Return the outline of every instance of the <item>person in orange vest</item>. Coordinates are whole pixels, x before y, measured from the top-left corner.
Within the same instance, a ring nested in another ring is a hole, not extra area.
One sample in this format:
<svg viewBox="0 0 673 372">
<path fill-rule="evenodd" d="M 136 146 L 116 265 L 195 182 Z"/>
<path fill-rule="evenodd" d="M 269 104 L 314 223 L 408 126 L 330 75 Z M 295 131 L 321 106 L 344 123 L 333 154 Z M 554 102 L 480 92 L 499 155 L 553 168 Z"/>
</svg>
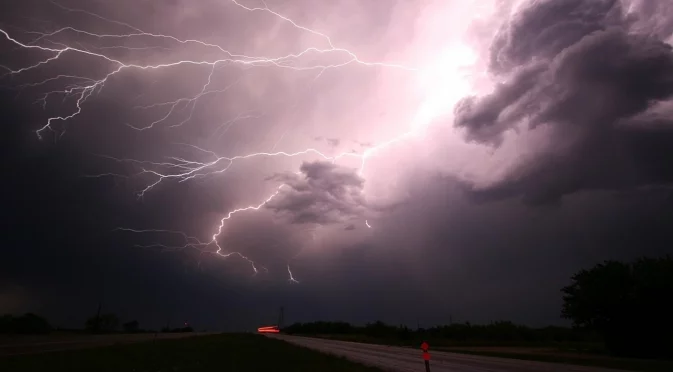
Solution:
<svg viewBox="0 0 673 372">
<path fill-rule="evenodd" d="M 423 341 L 421 345 L 421 348 L 423 352 L 423 357 L 425 365 L 426 372 L 430 372 L 429 362 L 430 360 L 429 346 L 427 342 Z"/>
</svg>

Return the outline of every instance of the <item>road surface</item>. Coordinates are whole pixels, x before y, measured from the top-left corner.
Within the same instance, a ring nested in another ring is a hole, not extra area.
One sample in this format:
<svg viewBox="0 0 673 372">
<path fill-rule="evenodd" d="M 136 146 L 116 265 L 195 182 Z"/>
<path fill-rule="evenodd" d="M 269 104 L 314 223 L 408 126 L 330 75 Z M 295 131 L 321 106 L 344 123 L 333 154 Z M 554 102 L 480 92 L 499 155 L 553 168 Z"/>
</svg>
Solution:
<svg viewBox="0 0 673 372">
<path fill-rule="evenodd" d="M 421 350 L 408 348 L 311 338 L 276 334 L 267 336 L 286 341 L 290 343 L 330 354 L 344 357 L 352 361 L 380 368 L 387 371 L 404 372 L 424 372 L 424 367 Z M 617 372 L 617 370 L 601 368 L 576 366 L 570 365 L 470 355 L 435 351 L 431 350 L 431 372 Z"/>
<path fill-rule="evenodd" d="M 208 334 L 204 333 L 189 332 L 191 333 L 161 333 L 123 334 L 99 335 L 82 335 L 78 334 L 70 335 L 27 336 L 19 337 L 8 337 L 0 338 L 0 357 L 7 356 L 40 353 L 65 350 L 107 346 L 118 344 L 123 344 L 146 341 L 182 338 Z"/>
</svg>

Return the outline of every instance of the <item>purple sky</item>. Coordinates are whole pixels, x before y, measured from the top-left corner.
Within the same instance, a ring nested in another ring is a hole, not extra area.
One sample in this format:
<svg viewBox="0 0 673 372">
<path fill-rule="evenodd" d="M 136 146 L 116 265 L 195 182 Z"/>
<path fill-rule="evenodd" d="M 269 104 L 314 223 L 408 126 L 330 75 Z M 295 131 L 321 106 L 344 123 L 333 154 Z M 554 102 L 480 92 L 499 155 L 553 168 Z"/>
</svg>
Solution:
<svg viewBox="0 0 673 372">
<path fill-rule="evenodd" d="M 673 238 L 666 223 L 672 218 L 673 72 L 673 6 L 664 1 L 571 0 L 539 1 L 333 1 L 165 1 L 30 1 L 11 5 L 0 17 L 0 80 L 7 134 L 3 148 L 7 169 L 5 256 L 0 268 L 0 312 L 40 311 L 61 324 L 79 325 L 101 298 L 109 310 L 153 327 L 169 318 L 191 318 L 209 328 L 244 329 L 272 319 L 278 306 L 285 305 L 289 320 L 332 319 L 434 324 L 453 320 L 480 322 L 504 319 L 530 324 L 560 323 L 560 289 L 575 271 L 603 260 L 669 253 Z"/>
</svg>

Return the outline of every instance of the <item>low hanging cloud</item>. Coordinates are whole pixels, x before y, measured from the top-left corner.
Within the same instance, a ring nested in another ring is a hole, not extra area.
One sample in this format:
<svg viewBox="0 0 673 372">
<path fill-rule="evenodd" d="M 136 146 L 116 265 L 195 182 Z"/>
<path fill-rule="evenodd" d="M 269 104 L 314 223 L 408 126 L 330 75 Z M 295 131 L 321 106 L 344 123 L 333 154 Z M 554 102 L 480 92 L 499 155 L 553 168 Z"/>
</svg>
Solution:
<svg viewBox="0 0 673 372">
<path fill-rule="evenodd" d="M 303 162 L 299 173 L 288 173 L 273 175 L 270 179 L 281 181 L 284 185 L 279 190 L 279 194 L 265 206 L 294 224 L 314 223 L 323 225 L 340 223 L 363 216 L 367 210 L 366 202 L 362 194 L 364 179 L 358 175 L 355 169 L 348 168 L 325 161 Z"/>
<path fill-rule="evenodd" d="M 465 129 L 468 140 L 496 146 L 504 141 L 507 133 L 522 129 L 531 130 L 544 126 L 551 135 L 550 145 L 531 160 L 519 164 L 503 181 L 476 193 L 485 198 L 521 196 L 529 202 L 542 203 L 558 200 L 561 196 L 585 189 L 618 189 L 673 182 L 673 169 L 653 165 L 672 162 L 670 150 L 673 146 L 673 119 L 670 115 L 673 95 L 673 48 L 663 40 L 668 24 L 655 23 L 646 28 L 647 21 L 642 14 L 627 13 L 619 1 L 548 0 L 532 3 L 502 29 L 491 46 L 491 72 L 503 80 L 489 95 L 465 98 L 455 106 L 454 126 Z"/>
</svg>

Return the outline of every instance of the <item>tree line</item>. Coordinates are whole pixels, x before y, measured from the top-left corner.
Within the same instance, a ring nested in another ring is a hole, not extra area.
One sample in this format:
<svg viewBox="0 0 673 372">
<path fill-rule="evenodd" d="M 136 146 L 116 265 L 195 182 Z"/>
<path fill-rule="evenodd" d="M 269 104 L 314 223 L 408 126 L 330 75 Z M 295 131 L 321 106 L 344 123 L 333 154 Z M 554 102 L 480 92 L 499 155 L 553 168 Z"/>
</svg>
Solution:
<svg viewBox="0 0 673 372">
<path fill-rule="evenodd" d="M 343 322 L 296 323 L 283 329 L 284 333 L 322 336 L 329 335 L 340 335 L 363 341 L 368 338 L 389 343 L 412 344 L 422 340 L 431 340 L 436 345 L 448 345 L 453 343 L 495 345 L 512 345 L 518 343 L 602 342 L 610 353 L 617 356 L 640 357 L 673 358 L 673 259 L 669 256 L 659 258 L 643 258 L 630 262 L 606 261 L 589 269 L 582 270 L 572 276 L 569 285 L 561 289 L 563 300 L 561 316 L 571 321 L 574 327 L 553 327 L 533 328 L 504 321 L 483 325 L 460 323 L 413 330 L 404 325 L 396 326 L 379 322 L 358 326 Z M 47 333 L 54 330 L 48 321 L 37 315 L 28 313 L 21 316 L 5 315 L 0 317 L 0 333 L 28 334 L 33 333 Z M 145 332 L 135 320 L 120 324 L 120 320 L 115 314 L 96 314 L 85 322 L 85 330 L 90 333 Z M 192 332 L 192 328 L 186 324 L 183 328 L 163 328 L 161 332 Z"/>
<path fill-rule="evenodd" d="M 390 343 L 405 345 L 418 344 L 422 340 L 429 340 L 433 346 L 450 346 L 458 344 L 467 345 L 518 345 L 569 342 L 600 342 L 601 338 L 597 333 L 573 328 L 551 326 L 540 328 L 534 328 L 515 324 L 508 321 L 498 321 L 486 324 L 457 323 L 426 328 L 412 329 L 405 325 L 392 325 L 379 321 L 361 326 L 357 326 L 342 322 L 327 322 L 295 323 L 283 329 L 284 333 L 290 334 L 320 336 L 339 335 L 352 336 L 346 338 L 365 340 L 369 337 L 373 342 L 377 339 L 383 339 Z M 364 336 L 359 338 L 354 336 Z"/>
<path fill-rule="evenodd" d="M 414 330 L 402 325 L 398 326 L 388 325 L 380 321 L 362 326 L 357 326 L 344 322 L 328 322 L 296 323 L 282 330 L 286 333 L 319 336 L 341 335 L 348 339 L 399 344 L 414 344 L 422 340 L 431 340 L 434 345 L 507 345 L 539 343 L 602 343 L 612 355 L 628 357 L 673 358 L 673 259 L 669 256 L 661 258 L 642 258 L 631 262 L 607 261 L 573 275 L 569 285 L 561 289 L 563 300 L 561 316 L 573 322 L 571 327 L 553 327 L 533 328 L 504 321 L 500 321 L 485 325 L 475 325 L 468 322 Z"/>
<path fill-rule="evenodd" d="M 26 314 L 19 316 L 8 314 L 0 316 L 0 334 L 37 334 L 48 333 L 52 331 L 52 327 L 46 319 L 32 313 L 26 313 Z"/>
<path fill-rule="evenodd" d="M 8 314 L 0 316 L 0 334 L 44 334 L 60 330 L 55 328 L 44 318 L 32 313 L 28 313 L 18 316 Z M 136 320 L 121 323 L 120 318 L 116 315 L 112 313 L 106 313 L 102 314 L 98 314 L 87 319 L 84 325 L 84 332 L 96 334 L 117 333 L 152 333 L 157 332 L 154 330 L 148 330 L 140 328 L 140 323 Z M 162 328 L 160 332 L 167 333 L 172 333 L 193 332 L 193 327 L 186 325 L 183 327 L 172 328 L 166 327 Z M 83 330 L 73 330 L 80 332 Z"/>
</svg>

